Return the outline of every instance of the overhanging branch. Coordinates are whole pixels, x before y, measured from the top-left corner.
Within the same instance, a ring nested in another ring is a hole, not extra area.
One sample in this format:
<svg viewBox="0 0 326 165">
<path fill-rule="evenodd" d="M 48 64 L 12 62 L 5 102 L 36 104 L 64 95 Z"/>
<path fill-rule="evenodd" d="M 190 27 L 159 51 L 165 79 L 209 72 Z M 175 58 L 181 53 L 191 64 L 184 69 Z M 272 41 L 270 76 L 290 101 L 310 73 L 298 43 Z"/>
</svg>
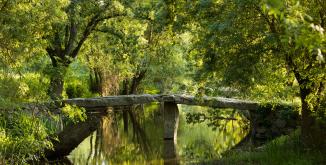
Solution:
<svg viewBox="0 0 326 165">
<path fill-rule="evenodd" d="M 121 14 L 117 13 L 119 14 L 114 14 L 109 16 L 103 17 L 102 18 L 100 14 L 96 14 L 90 21 L 87 25 L 80 40 L 79 40 L 77 45 L 75 49 L 74 49 L 70 55 L 70 57 L 75 58 L 77 55 L 81 47 L 93 30 L 95 30 L 96 26 L 101 22 L 108 19 L 115 18 L 120 16 L 124 16 L 124 14 Z"/>
</svg>

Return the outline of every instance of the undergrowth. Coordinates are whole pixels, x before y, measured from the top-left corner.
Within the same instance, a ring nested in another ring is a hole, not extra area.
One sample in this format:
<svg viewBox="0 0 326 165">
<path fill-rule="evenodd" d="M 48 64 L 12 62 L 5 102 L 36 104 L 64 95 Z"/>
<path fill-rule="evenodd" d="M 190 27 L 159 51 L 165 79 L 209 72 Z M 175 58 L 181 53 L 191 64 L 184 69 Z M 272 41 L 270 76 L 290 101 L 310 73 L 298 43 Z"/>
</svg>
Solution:
<svg viewBox="0 0 326 165">
<path fill-rule="evenodd" d="M 319 151 L 313 150 L 303 149 L 302 144 L 300 140 L 300 131 L 296 131 L 294 134 L 282 136 L 276 139 L 257 149 L 246 151 L 240 151 L 232 150 L 225 154 L 224 157 L 220 162 L 222 164 L 237 164 L 244 165 L 248 164 L 253 165 L 309 165 L 322 164 L 326 164 L 326 159 L 324 151 Z"/>
</svg>

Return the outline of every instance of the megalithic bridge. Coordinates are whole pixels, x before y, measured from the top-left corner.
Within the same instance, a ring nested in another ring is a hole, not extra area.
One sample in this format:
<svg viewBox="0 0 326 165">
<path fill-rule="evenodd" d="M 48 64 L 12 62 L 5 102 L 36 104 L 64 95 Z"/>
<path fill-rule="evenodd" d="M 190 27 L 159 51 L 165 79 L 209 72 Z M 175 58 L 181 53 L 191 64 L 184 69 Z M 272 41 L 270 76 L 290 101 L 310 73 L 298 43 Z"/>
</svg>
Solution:
<svg viewBox="0 0 326 165">
<path fill-rule="evenodd" d="M 256 110 L 260 107 L 258 102 L 236 99 L 227 98 L 219 97 L 203 97 L 197 98 L 193 96 L 181 95 L 154 95 L 144 94 L 142 95 L 125 95 L 111 96 L 92 98 L 78 98 L 63 100 L 64 104 L 71 104 L 88 109 L 117 106 L 121 106 L 139 104 L 144 104 L 154 102 L 164 102 L 164 139 L 170 139 L 175 140 L 177 133 L 179 112 L 178 111 L 177 104 L 193 105 L 200 106 L 204 106 L 216 108 L 232 108 L 242 110 Z"/>
<path fill-rule="evenodd" d="M 203 97 L 197 98 L 193 96 L 183 95 L 177 95 L 173 94 L 169 95 L 156 95 L 144 94 L 142 95 L 124 95 L 110 96 L 91 98 L 75 98 L 71 99 L 63 100 L 64 103 L 71 104 L 86 108 L 108 107 L 117 106 L 127 105 L 140 104 L 144 104 L 154 102 L 172 102 L 176 104 L 194 105 L 201 106 L 206 106 L 216 108 L 233 108 L 243 110 L 257 110 L 261 104 L 259 102 L 244 100 L 230 98 L 218 97 L 209 97 L 205 96 Z"/>
<path fill-rule="evenodd" d="M 164 113 L 163 111 L 164 119 L 164 133 L 163 137 L 165 146 L 164 149 L 165 160 L 171 159 L 173 164 L 176 157 L 176 152 L 171 152 L 171 150 L 175 150 L 179 117 L 179 112 L 177 104 L 193 105 L 198 106 L 203 106 L 217 108 L 231 108 L 241 110 L 257 111 L 262 104 L 258 102 L 238 99 L 218 97 L 197 97 L 185 95 L 178 95 L 174 94 L 168 95 L 157 95 L 144 94 L 140 95 L 126 95 L 110 96 L 91 98 L 76 98 L 64 100 L 56 102 L 74 105 L 85 108 L 86 111 L 101 110 L 106 110 L 106 107 L 128 106 L 128 105 L 152 103 L 153 102 L 159 102 L 164 103 Z M 50 151 L 45 154 L 47 158 L 65 156 L 71 152 L 86 136 L 75 136 L 80 132 L 85 132 L 89 133 L 95 130 L 94 121 L 99 122 L 97 117 L 95 120 L 90 117 L 83 123 L 78 123 L 67 128 L 57 135 L 60 141 L 54 144 L 54 151 Z M 263 105 L 274 105 L 271 103 L 266 103 Z M 289 106 L 286 104 L 278 104 L 280 105 Z"/>
</svg>

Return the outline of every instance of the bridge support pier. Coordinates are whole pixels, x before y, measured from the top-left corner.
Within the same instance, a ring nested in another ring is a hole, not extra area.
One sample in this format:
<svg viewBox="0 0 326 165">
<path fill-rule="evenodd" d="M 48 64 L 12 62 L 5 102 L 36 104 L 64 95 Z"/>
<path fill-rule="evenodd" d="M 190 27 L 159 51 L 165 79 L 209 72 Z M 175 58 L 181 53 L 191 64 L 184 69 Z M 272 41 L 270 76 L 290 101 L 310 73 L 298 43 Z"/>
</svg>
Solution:
<svg viewBox="0 0 326 165">
<path fill-rule="evenodd" d="M 164 160 L 164 164 L 178 164 L 176 148 L 177 140 L 177 134 L 179 119 L 179 111 L 176 103 L 172 102 L 164 102 L 164 113 L 163 111 L 164 117 L 164 151 L 163 156 Z"/>
</svg>

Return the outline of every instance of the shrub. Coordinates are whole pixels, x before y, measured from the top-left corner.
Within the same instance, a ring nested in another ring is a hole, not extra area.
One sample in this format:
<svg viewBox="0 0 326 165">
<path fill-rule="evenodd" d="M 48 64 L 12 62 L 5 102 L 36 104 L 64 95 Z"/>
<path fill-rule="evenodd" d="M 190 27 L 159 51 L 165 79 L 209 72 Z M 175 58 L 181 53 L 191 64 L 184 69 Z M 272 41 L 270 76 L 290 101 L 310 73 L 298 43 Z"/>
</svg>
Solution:
<svg viewBox="0 0 326 165">
<path fill-rule="evenodd" d="M 34 160 L 43 154 L 44 149 L 50 149 L 52 146 L 52 144 L 48 138 L 48 133 L 47 129 L 42 121 L 38 118 L 34 116 L 29 113 L 19 110 L 1 110 L 0 117 L 0 162 L 7 164 L 21 164 L 25 163 L 30 160 Z"/>
</svg>

